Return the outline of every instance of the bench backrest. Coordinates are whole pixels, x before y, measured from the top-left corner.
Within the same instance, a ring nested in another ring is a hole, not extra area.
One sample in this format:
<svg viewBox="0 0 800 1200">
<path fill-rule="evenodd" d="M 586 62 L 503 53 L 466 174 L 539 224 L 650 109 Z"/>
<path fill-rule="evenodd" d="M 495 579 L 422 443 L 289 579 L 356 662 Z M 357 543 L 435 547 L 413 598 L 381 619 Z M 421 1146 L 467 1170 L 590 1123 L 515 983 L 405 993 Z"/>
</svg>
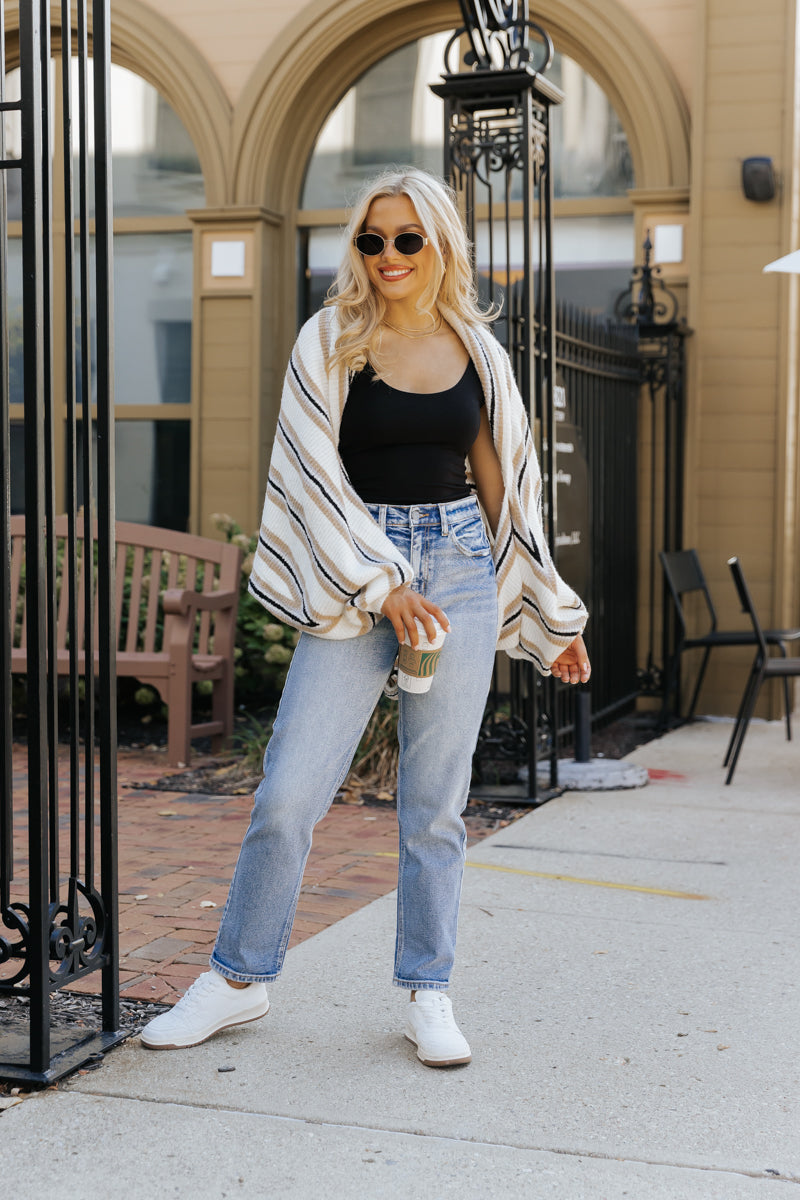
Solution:
<svg viewBox="0 0 800 1200">
<path fill-rule="evenodd" d="M 209 593 L 217 591 L 235 592 L 239 589 L 241 551 L 235 545 L 170 530 L 124 522 L 116 522 L 116 618 L 118 651 L 152 653 L 162 651 L 165 627 L 172 618 L 164 615 L 160 597 L 165 590 L 179 588 Z M 11 597 L 12 647 L 25 647 L 25 529 L 23 516 L 11 517 Z M 55 519 L 57 546 L 57 643 L 60 650 L 68 647 L 69 588 L 61 567 L 67 551 L 67 518 L 64 514 Z M 77 579 L 78 649 L 82 651 L 85 639 L 83 615 L 88 579 L 96 592 L 96 573 L 87 571 L 88 563 L 83 551 L 83 522 L 79 519 L 77 535 L 78 574 Z M 229 652 L 229 648 L 214 644 L 216 613 L 199 613 L 193 646 L 195 653 Z M 95 602 L 94 642 L 97 646 L 97 606 Z M 234 635 L 225 620 L 226 642 Z"/>
</svg>

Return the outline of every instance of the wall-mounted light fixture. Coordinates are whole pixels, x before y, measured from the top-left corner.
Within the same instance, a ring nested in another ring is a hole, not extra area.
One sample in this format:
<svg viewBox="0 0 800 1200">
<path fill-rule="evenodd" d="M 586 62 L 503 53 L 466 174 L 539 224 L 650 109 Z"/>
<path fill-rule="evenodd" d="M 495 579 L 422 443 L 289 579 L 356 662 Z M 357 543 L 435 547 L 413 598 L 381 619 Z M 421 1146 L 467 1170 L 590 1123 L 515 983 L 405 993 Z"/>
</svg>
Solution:
<svg viewBox="0 0 800 1200">
<path fill-rule="evenodd" d="M 757 202 L 765 202 L 774 199 L 776 192 L 776 182 L 772 159 L 768 157 L 750 157 L 743 160 L 742 165 L 742 185 L 745 197 L 749 200 Z"/>
</svg>

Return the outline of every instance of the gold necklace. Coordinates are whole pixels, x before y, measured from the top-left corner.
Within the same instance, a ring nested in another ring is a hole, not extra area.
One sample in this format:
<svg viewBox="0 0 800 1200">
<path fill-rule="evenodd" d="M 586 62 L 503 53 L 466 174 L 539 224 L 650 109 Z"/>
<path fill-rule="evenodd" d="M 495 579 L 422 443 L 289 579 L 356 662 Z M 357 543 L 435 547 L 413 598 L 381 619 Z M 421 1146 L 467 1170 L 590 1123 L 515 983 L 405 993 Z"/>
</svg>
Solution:
<svg viewBox="0 0 800 1200">
<path fill-rule="evenodd" d="M 403 336 L 411 339 L 431 336 L 437 332 L 441 328 L 442 322 L 442 317 L 440 313 L 431 329 L 419 330 L 400 327 L 393 324 L 384 318 L 382 324 Z"/>
</svg>

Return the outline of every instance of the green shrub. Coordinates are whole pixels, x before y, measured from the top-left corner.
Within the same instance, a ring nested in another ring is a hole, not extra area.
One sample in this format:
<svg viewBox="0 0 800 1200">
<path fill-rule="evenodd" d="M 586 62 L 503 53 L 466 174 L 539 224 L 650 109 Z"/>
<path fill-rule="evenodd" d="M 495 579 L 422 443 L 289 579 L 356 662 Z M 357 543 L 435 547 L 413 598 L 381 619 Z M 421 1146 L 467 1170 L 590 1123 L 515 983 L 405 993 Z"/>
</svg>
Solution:
<svg viewBox="0 0 800 1200">
<path fill-rule="evenodd" d="M 283 687 L 293 651 L 299 636 L 296 630 L 280 622 L 268 612 L 246 589 L 258 542 L 257 532 L 251 536 L 245 535 L 234 519 L 227 514 L 212 514 L 211 519 L 217 528 L 224 533 L 228 541 L 241 547 L 245 554 L 242 565 L 241 588 L 237 620 L 235 662 L 235 696 L 237 704 L 248 704 L 254 701 L 259 705 L 277 699 Z"/>
</svg>

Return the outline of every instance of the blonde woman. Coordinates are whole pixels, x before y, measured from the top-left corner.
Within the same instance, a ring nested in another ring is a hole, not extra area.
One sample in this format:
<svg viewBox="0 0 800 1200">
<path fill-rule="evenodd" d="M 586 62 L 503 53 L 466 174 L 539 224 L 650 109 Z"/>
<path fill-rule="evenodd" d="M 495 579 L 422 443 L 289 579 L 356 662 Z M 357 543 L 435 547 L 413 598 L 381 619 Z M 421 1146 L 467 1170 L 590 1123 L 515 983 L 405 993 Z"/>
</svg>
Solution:
<svg viewBox="0 0 800 1200">
<path fill-rule="evenodd" d="M 471 764 L 498 647 L 571 684 L 589 680 L 590 667 L 582 636 L 587 611 L 554 570 L 541 524 L 541 482 L 526 415 L 508 361 L 476 299 L 465 233 L 451 192 L 442 181 L 416 169 L 384 174 L 365 188 L 351 215 L 345 257 L 325 307 L 302 328 L 288 367 L 250 590 L 272 613 L 302 631 L 287 679 L 209 970 L 172 1009 L 147 1025 L 141 1040 L 153 1050 L 195 1045 L 223 1028 L 256 1019 L 268 1011 L 266 985 L 277 978 L 283 963 L 314 825 L 329 808 L 407 634 L 416 647 L 419 622 L 431 638 L 437 621 L 448 632 L 430 692 L 399 694 L 399 866 L 394 983 L 410 993 L 404 1031 L 426 1066 L 469 1063 L 471 1050 L 455 1022 L 447 991 L 453 966 L 466 837 L 461 814 L 467 801 Z"/>
</svg>

